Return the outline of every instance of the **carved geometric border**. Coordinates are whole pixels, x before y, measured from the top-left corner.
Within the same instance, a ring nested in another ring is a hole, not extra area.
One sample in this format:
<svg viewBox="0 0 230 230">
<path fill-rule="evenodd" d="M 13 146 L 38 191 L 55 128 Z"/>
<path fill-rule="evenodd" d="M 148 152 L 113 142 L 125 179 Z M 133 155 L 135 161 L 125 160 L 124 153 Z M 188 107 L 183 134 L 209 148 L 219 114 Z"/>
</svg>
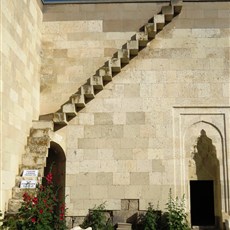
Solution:
<svg viewBox="0 0 230 230">
<path fill-rule="evenodd" d="M 226 192 L 225 201 L 225 205 L 224 212 L 230 212 L 229 189 L 229 175 L 228 168 L 230 165 L 230 158 L 227 156 L 230 152 L 229 146 L 230 144 L 230 106 L 175 106 L 172 108 L 173 122 L 173 150 L 175 162 L 174 167 L 174 175 L 175 193 L 185 194 L 187 184 L 186 180 L 184 154 L 184 136 L 187 129 L 194 124 L 198 122 L 202 122 L 207 123 L 212 125 L 218 129 L 222 137 L 223 143 L 223 149 L 224 155 L 223 162 L 224 174 L 226 178 L 224 180 L 225 194 Z M 180 191 L 177 191 L 180 186 Z"/>
</svg>

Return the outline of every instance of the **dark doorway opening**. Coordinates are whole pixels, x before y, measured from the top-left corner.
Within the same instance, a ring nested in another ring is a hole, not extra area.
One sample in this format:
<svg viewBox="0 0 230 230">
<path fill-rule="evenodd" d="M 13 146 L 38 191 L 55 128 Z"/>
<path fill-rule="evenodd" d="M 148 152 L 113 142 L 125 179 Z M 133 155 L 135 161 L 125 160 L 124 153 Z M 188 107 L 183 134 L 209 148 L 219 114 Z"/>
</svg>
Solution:
<svg viewBox="0 0 230 230">
<path fill-rule="evenodd" d="M 214 203 L 214 181 L 212 180 L 198 180 L 196 181 L 190 181 L 190 194 L 191 214 L 191 225 L 194 226 L 215 226 L 215 222 Z"/>
<path fill-rule="evenodd" d="M 59 201 L 64 201 L 65 199 L 65 177 L 66 171 L 65 173 L 66 167 L 66 159 L 65 154 L 62 148 L 56 143 L 51 141 L 48 156 L 46 162 L 46 166 L 44 170 L 44 176 L 46 176 L 50 171 L 50 169 L 53 176 L 53 182 L 55 185 L 55 192 L 58 187 L 58 197 Z"/>
</svg>

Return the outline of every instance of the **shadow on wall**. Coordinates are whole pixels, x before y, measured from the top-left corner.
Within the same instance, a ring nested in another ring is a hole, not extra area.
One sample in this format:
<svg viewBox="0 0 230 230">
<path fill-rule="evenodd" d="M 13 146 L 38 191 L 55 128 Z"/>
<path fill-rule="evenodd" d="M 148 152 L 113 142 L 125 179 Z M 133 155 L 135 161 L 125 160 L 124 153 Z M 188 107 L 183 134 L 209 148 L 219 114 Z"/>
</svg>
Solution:
<svg viewBox="0 0 230 230">
<path fill-rule="evenodd" d="M 213 206 L 215 218 L 214 222 L 217 226 L 218 228 L 221 224 L 221 214 L 222 216 L 221 209 L 221 196 L 220 173 L 220 166 L 219 161 L 217 157 L 216 151 L 216 147 L 213 145 L 212 140 L 207 136 L 206 131 L 202 129 L 200 133 L 200 137 L 198 137 L 196 146 L 197 150 L 194 154 L 193 158 L 195 162 L 196 168 L 196 170 L 197 180 L 202 182 L 203 180 L 203 185 L 204 187 L 206 182 L 206 185 L 207 191 L 205 194 L 204 190 L 205 189 L 201 187 L 199 188 L 203 191 L 197 191 L 200 193 L 204 192 L 203 196 L 203 198 L 210 196 L 212 192 L 214 197 L 213 205 L 214 203 L 214 208 Z M 200 200 L 201 210 L 203 205 L 204 206 L 208 206 L 209 204 L 206 205 L 204 200 Z M 207 185 L 210 181 L 212 184 Z M 212 211 L 210 210 L 206 210 L 205 212 Z M 209 189 L 207 187 L 208 185 Z M 210 188 L 212 187 L 213 189 Z"/>
</svg>

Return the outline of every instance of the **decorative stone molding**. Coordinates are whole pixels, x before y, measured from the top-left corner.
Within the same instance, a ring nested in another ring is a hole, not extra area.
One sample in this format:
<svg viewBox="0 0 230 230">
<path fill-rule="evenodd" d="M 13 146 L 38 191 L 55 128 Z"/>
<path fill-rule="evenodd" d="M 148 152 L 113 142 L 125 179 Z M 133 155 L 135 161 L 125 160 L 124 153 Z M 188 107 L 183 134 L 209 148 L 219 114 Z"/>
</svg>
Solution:
<svg viewBox="0 0 230 230">
<path fill-rule="evenodd" d="M 230 182 L 228 168 L 229 162 L 227 140 L 230 134 L 229 132 L 230 122 L 230 106 L 198 106 L 182 107 L 184 106 L 177 107 L 175 106 L 172 111 L 173 115 L 174 149 L 174 166 L 175 182 L 175 189 L 177 194 L 185 194 L 189 203 L 190 196 L 189 191 L 189 180 L 199 180 L 198 175 L 199 160 L 202 161 L 202 150 L 198 157 L 199 148 L 198 143 L 204 133 L 208 135 L 206 138 L 214 147 L 214 153 L 215 159 L 211 159 L 213 153 L 209 154 L 209 150 L 204 152 L 210 156 L 203 156 L 209 158 L 206 163 L 202 164 L 202 168 L 206 166 L 206 173 L 203 168 L 200 173 L 204 178 L 213 177 L 212 180 L 217 180 L 214 175 L 214 172 L 210 173 L 210 169 L 212 171 L 218 170 L 219 176 L 218 181 L 214 182 L 220 184 L 219 188 L 222 195 L 217 199 L 221 199 L 215 204 L 216 212 L 222 212 L 217 215 L 227 216 L 230 210 L 229 195 L 228 187 Z M 219 165 L 215 165 L 217 161 Z"/>
</svg>

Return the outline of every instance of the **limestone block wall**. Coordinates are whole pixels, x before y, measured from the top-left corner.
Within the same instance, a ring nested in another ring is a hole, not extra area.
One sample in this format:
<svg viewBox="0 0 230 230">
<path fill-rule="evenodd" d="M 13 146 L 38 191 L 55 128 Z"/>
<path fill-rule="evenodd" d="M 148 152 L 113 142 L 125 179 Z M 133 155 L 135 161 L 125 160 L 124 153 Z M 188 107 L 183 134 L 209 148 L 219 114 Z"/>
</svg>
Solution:
<svg viewBox="0 0 230 230">
<path fill-rule="evenodd" d="M 123 45 L 134 33 L 155 14 L 159 12 L 162 5 L 167 4 L 145 3 L 140 4 L 135 3 L 131 4 L 83 4 L 45 5 L 43 11 L 44 19 L 42 33 L 42 46 L 43 50 L 42 54 L 41 83 L 41 114 L 49 113 L 59 109 L 60 103 L 64 103 L 68 98 L 72 94 L 91 76 L 95 74 L 95 71 Z"/>
<path fill-rule="evenodd" d="M 93 76 L 98 68 L 103 65 L 106 60 L 120 47 L 124 44 L 133 33 L 133 32 L 122 33 L 116 32 L 112 32 L 104 33 L 102 28 L 103 24 L 103 20 L 91 20 L 87 21 L 44 22 L 42 32 L 43 37 L 42 44 L 43 49 L 42 54 L 41 83 L 41 114 L 49 113 L 58 110 L 61 103 L 63 103 L 91 76 Z"/>
<path fill-rule="evenodd" d="M 198 114 L 201 108 L 220 106 L 229 108 L 229 40 L 230 34 L 229 23 L 229 3 L 208 2 L 210 3 L 184 3 L 183 9 L 180 15 L 160 32 L 154 40 L 115 77 L 95 99 L 91 101 L 65 129 L 66 135 L 66 188 L 68 211 L 69 216 L 85 216 L 89 209 L 106 201 L 106 209 L 121 210 L 121 199 L 139 199 L 139 209 L 146 209 L 149 202 L 159 203 L 159 209 L 164 209 L 170 188 L 183 193 L 180 183 L 177 183 L 177 167 L 184 172 L 179 158 L 175 152 L 182 143 L 174 127 L 174 117 L 175 107 L 197 107 Z M 73 68 L 82 55 L 90 54 L 88 61 L 78 62 L 73 74 L 76 78 L 76 85 L 88 78 L 87 74 L 93 73 L 106 58 L 105 52 L 106 48 L 118 47 L 129 33 L 119 33 L 103 32 L 104 21 L 80 21 L 71 22 L 44 22 L 43 41 L 46 47 L 43 49 L 44 57 L 50 60 L 50 72 L 43 76 L 44 88 L 42 92 L 43 102 L 48 94 L 45 87 L 50 87 L 51 91 L 50 95 L 52 103 L 48 103 L 46 107 L 42 107 L 43 112 L 52 112 L 48 109 L 56 107 L 57 101 L 63 100 L 74 87 L 68 83 L 71 75 L 65 63 L 67 59 L 74 61 Z M 44 78 L 52 75 L 52 71 L 61 71 L 65 71 L 59 79 L 49 81 Z M 63 26 L 67 30 L 69 24 L 71 29 L 76 26 L 78 32 L 63 33 Z M 117 38 L 108 46 L 105 37 L 112 35 Z M 88 29 L 86 33 L 81 30 L 85 27 L 99 29 L 94 33 Z M 56 24 L 56 32 L 51 32 L 49 38 L 47 28 L 53 29 Z M 52 93 L 52 89 L 60 87 L 58 93 Z M 69 56 L 77 48 L 74 59 Z M 93 46 L 100 43 L 102 50 Z M 80 48 L 83 43 L 88 52 Z M 229 121 L 225 125 L 225 129 L 229 129 Z M 95 23 L 93 27 L 89 27 L 91 23 Z M 230 140 L 226 134 L 226 142 Z M 62 70 L 57 70 L 60 65 Z M 69 92 L 65 91 L 68 86 Z M 42 66 L 46 67 L 47 62 Z M 55 57 L 53 61 L 50 57 Z M 91 52 L 95 49 L 95 53 Z"/>
<path fill-rule="evenodd" d="M 153 16 L 153 14 L 157 13 L 161 10 L 161 6 L 167 4 L 165 5 L 169 4 L 164 2 L 158 3 L 151 3 L 144 2 L 140 3 L 127 3 L 97 4 L 65 4 L 64 6 L 60 4 L 54 5 L 44 5 L 44 21 L 70 21 L 93 20 L 103 20 L 103 32 L 118 32 L 137 31 L 147 20 Z"/>
<path fill-rule="evenodd" d="M 26 141 L 33 119 L 38 119 L 39 111 L 39 85 L 40 79 L 39 75 L 40 69 L 40 47 L 41 34 L 40 29 L 42 20 L 41 5 L 41 1 L 11 0 L 1 0 L 1 79 L 0 83 L 1 87 L 1 130 L 0 134 L 1 138 L 0 187 L 0 210 L 7 210 L 7 202 L 11 195 L 12 188 L 15 184 L 15 177 L 18 173 L 18 167 L 21 160 L 21 156 L 24 152 Z"/>
</svg>

